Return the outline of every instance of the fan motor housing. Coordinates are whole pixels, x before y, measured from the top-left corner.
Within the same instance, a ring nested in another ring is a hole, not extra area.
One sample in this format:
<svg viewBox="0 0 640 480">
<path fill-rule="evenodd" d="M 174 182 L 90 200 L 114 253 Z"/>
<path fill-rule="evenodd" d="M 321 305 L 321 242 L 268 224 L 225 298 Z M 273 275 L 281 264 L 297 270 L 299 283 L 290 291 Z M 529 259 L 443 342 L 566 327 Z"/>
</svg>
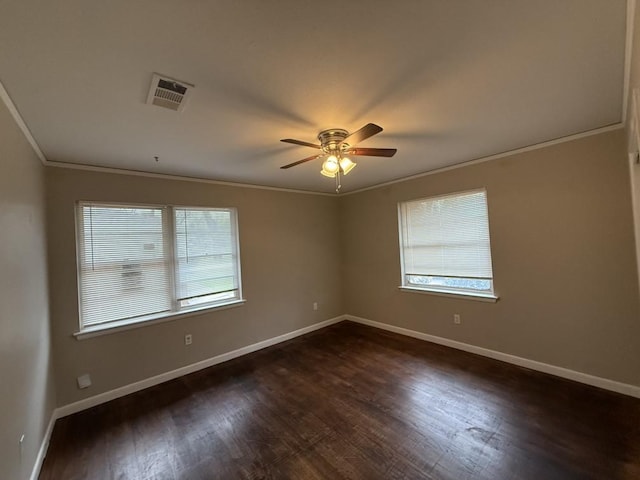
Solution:
<svg viewBox="0 0 640 480">
<path fill-rule="evenodd" d="M 349 134 L 349 132 L 343 129 L 330 129 L 321 131 L 318 135 L 318 139 L 322 146 L 323 151 L 327 153 L 335 152 L 339 150 L 344 150 L 349 147 L 346 143 L 342 143 L 346 138 Z"/>
</svg>

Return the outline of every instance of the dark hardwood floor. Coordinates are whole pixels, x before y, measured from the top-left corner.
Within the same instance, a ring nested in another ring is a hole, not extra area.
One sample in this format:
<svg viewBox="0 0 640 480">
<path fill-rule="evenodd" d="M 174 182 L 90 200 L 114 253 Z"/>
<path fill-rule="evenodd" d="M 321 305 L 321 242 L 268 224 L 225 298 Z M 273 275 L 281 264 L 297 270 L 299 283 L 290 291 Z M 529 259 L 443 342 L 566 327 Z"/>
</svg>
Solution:
<svg viewBox="0 0 640 480">
<path fill-rule="evenodd" d="M 627 397 L 448 348 L 348 322 L 342 323 L 255 353 L 116 400 L 57 421 L 40 480 L 107 479 L 225 479 L 480 479 L 501 480 L 640 479 L 640 400 Z"/>
</svg>

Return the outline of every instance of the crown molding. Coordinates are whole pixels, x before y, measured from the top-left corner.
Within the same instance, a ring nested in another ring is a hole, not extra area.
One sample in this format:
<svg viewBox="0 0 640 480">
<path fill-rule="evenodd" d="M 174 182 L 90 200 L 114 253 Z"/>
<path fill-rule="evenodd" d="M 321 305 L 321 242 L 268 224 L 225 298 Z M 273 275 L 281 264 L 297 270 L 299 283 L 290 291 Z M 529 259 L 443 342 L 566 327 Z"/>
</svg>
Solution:
<svg viewBox="0 0 640 480">
<path fill-rule="evenodd" d="M 202 178 L 161 173 L 155 173 L 137 170 L 98 166 L 77 163 L 61 162 L 48 160 L 45 164 L 49 167 L 62 168 L 104 173 L 137 176 L 200 183 L 202 183 L 225 186 L 257 189 L 281 192 L 303 194 L 336 197 L 336 193 L 318 192 L 308 190 L 294 189 L 253 184 L 226 181 Z"/>
<path fill-rule="evenodd" d="M 47 165 L 47 159 L 32 134 L 18 110 L 1 81 L 0 82 L 0 97 L 14 119 L 20 129 L 38 157 L 44 165 Z"/>
<path fill-rule="evenodd" d="M 404 182 L 469 166 L 524 153 L 583 138 L 608 132 L 623 129 L 624 125 L 621 121 L 610 125 L 572 135 L 566 136 L 516 149 L 503 152 L 488 156 L 461 162 L 450 166 L 443 167 L 417 174 L 366 187 L 349 192 L 342 193 L 338 196 L 346 196 L 395 184 Z"/>
<path fill-rule="evenodd" d="M 518 149 L 510 150 L 489 156 L 465 161 L 449 166 L 426 171 L 421 173 L 338 194 L 280 187 L 226 181 L 203 178 L 142 171 L 138 170 L 117 168 L 48 160 L 45 156 L 1 81 L 0 82 L 0 97 L 8 109 L 20 129 L 38 157 L 45 166 L 124 175 L 129 175 L 209 184 L 234 187 L 258 189 L 291 193 L 336 197 L 346 196 L 431 175 L 535 150 L 599 134 L 624 128 L 624 115 L 626 115 L 626 99 L 623 111 L 623 121 L 591 130 L 523 147 Z M 629 80 L 628 76 L 630 68 L 627 64 L 630 60 L 630 44 L 629 36 L 633 34 L 632 25 L 627 27 L 627 41 L 625 73 L 624 98 L 628 96 Z M 628 10 L 634 11 L 635 6 L 635 0 L 628 0 Z"/>
</svg>

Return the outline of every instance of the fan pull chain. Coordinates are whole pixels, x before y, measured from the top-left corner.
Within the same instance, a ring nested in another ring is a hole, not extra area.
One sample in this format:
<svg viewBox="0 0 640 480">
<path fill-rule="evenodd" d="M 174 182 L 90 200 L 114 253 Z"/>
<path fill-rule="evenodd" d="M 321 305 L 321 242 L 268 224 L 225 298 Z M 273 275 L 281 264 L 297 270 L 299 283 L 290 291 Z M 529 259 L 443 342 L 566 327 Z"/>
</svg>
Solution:
<svg viewBox="0 0 640 480">
<path fill-rule="evenodd" d="M 341 187 L 340 176 L 340 169 L 337 170 L 335 178 L 336 180 L 336 193 L 339 193 Z"/>
</svg>

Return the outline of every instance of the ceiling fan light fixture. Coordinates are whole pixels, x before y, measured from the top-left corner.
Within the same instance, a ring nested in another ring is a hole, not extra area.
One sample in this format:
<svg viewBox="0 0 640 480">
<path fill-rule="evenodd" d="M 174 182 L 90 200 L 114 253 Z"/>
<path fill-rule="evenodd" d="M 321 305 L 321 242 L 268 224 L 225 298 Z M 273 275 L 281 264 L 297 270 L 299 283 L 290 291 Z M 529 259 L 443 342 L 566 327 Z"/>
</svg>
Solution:
<svg viewBox="0 0 640 480">
<path fill-rule="evenodd" d="M 328 177 L 332 178 L 336 176 L 336 175 L 340 169 L 340 165 L 336 156 L 335 155 L 331 155 L 323 162 L 322 167 L 321 174 Z"/>
<path fill-rule="evenodd" d="M 339 162 L 340 167 L 343 174 L 346 175 L 354 168 L 357 164 L 347 157 L 342 157 Z"/>
<path fill-rule="evenodd" d="M 287 169 L 303 163 L 324 157 L 321 170 L 323 176 L 336 179 L 336 193 L 339 193 L 341 186 L 340 179 L 341 175 L 347 175 L 357 164 L 345 155 L 355 156 L 393 157 L 398 150 L 389 148 L 353 148 L 354 145 L 383 131 L 382 127 L 372 123 L 368 123 L 360 129 L 351 133 L 343 129 L 329 129 L 321 131 L 318 135 L 319 144 L 315 144 L 304 141 L 292 139 L 281 139 L 282 142 L 319 149 L 323 152 L 318 155 L 314 155 L 280 167 L 282 169 Z"/>
</svg>

